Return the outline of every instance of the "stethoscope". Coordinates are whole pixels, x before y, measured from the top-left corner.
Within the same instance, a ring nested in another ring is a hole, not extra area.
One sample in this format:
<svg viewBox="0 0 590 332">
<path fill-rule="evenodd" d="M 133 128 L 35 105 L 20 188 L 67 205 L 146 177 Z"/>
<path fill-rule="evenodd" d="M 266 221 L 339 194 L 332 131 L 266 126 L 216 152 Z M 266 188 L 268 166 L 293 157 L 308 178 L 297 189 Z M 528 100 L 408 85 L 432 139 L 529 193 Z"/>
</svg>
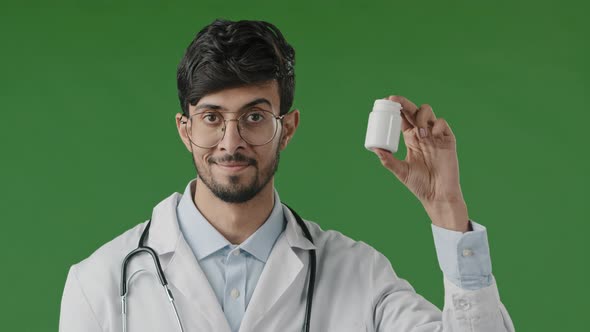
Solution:
<svg viewBox="0 0 590 332">
<path fill-rule="evenodd" d="M 151 218 L 141 235 L 137 248 L 127 254 L 123 261 L 122 265 L 121 282 L 120 289 L 122 309 L 122 320 L 123 332 L 127 332 L 127 294 L 130 282 L 137 273 L 145 270 L 141 269 L 133 273 L 129 279 L 126 278 L 126 269 L 129 262 L 136 255 L 143 252 L 148 253 L 152 258 L 155 265 L 159 280 L 166 294 L 175 314 L 178 326 L 180 331 L 185 332 L 175 304 L 174 298 L 170 290 L 165 276 L 160 264 L 157 253 L 151 247 L 144 245 L 146 237 L 149 233 Z M 310 260 L 310 276 L 308 286 L 306 306 L 305 319 L 302 331 L 309 332 L 310 324 L 311 310 L 314 291 L 316 268 L 316 254 L 315 250 L 309 250 Z M 292 212 L 303 231 L 306 238 L 313 243 L 312 237 L 307 227 L 301 218 L 295 211 L 285 204 Z"/>
</svg>

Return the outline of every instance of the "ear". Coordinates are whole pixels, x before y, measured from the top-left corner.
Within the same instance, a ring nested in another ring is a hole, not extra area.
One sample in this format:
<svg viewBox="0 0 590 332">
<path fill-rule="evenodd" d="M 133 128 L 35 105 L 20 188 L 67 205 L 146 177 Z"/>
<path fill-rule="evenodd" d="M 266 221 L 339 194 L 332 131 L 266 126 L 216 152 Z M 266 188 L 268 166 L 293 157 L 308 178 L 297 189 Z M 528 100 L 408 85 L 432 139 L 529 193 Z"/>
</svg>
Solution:
<svg viewBox="0 0 590 332">
<path fill-rule="evenodd" d="M 280 145 L 280 149 L 281 151 L 285 149 L 295 133 L 299 123 L 299 118 L 300 114 L 298 109 L 294 109 L 292 112 L 288 113 L 283 119 L 283 124 L 281 140 Z"/>
<path fill-rule="evenodd" d="M 175 116 L 176 125 L 177 127 L 178 133 L 181 139 L 188 151 L 192 151 L 192 148 L 190 140 L 189 140 L 187 132 L 188 118 L 181 113 L 177 113 Z"/>
</svg>

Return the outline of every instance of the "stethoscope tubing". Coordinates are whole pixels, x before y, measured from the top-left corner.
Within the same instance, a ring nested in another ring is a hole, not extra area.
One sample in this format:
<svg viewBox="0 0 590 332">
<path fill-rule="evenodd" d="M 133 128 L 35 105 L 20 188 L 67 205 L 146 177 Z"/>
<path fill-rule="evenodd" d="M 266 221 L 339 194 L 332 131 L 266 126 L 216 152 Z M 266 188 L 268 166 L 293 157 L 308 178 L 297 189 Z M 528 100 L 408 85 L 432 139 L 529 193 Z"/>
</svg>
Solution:
<svg viewBox="0 0 590 332">
<path fill-rule="evenodd" d="M 135 273 L 127 280 L 127 267 L 130 260 L 141 253 L 147 253 L 152 257 L 155 266 L 158 279 L 166 294 L 175 314 L 178 326 L 180 331 L 185 332 L 178 312 L 173 295 L 168 286 L 167 280 L 163 271 L 157 254 L 154 249 L 145 245 L 145 241 L 149 233 L 151 223 L 150 219 L 140 237 L 138 247 L 127 254 L 122 263 L 121 270 L 121 283 L 120 287 L 121 307 L 123 332 L 127 332 L 127 308 L 128 284 L 135 274 Z M 305 318 L 302 331 L 309 332 L 312 306 L 315 284 L 317 259 L 315 250 L 309 250 L 310 264 L 310 270 L 305 312 Z M 313 239 L 309 230 L 299 215 L 295 211 L 285 204 L 293 214 L 303 231 L 306 238 L 313 244 Z"/>
</svg>

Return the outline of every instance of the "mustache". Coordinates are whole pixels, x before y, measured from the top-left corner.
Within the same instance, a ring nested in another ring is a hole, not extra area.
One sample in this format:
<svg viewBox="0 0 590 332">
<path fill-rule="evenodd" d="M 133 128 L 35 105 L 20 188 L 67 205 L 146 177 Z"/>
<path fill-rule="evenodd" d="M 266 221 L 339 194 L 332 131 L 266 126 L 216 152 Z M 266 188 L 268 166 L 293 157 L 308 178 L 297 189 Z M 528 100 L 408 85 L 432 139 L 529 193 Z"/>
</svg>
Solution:
<svg viewBox="0 0 590 332">
<path fill-rule="evenodd" d="M 257 164 L 256 160 L 247 157 L 239 153 L 237 153 L 233 155 L 227 155 L 211 160 L 210 158 L 209 163 L 231 163 L 235 162 L 240 163 L 247 163 L 247 164 L 256 166 Z"/>
</svg>

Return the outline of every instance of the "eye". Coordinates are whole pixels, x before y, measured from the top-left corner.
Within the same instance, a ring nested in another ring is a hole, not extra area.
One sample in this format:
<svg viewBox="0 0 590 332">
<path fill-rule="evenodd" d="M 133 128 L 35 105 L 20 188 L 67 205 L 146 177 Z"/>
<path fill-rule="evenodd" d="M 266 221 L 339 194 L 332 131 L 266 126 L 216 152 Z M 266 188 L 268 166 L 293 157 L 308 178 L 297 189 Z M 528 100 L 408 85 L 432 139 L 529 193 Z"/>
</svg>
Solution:
<svg viewBox="0 0 590 332">
<path fill-rule="evenodd" d="M 207 112 L 203 114 L 202 115 L 202 119 L 209 120 L 208 122 L 211 123 L 217 122 L 217 120 L 219 117 L 217 113 L 213 112 Z"/>
<path fill-rule="evenodd" d="M 259 123 L 257 122 L 262 122 L 265 118 L 265 112 L 263 111 L 250 111 L 246 116 L 247 120 L 250 122 Z"/>
</svg>

